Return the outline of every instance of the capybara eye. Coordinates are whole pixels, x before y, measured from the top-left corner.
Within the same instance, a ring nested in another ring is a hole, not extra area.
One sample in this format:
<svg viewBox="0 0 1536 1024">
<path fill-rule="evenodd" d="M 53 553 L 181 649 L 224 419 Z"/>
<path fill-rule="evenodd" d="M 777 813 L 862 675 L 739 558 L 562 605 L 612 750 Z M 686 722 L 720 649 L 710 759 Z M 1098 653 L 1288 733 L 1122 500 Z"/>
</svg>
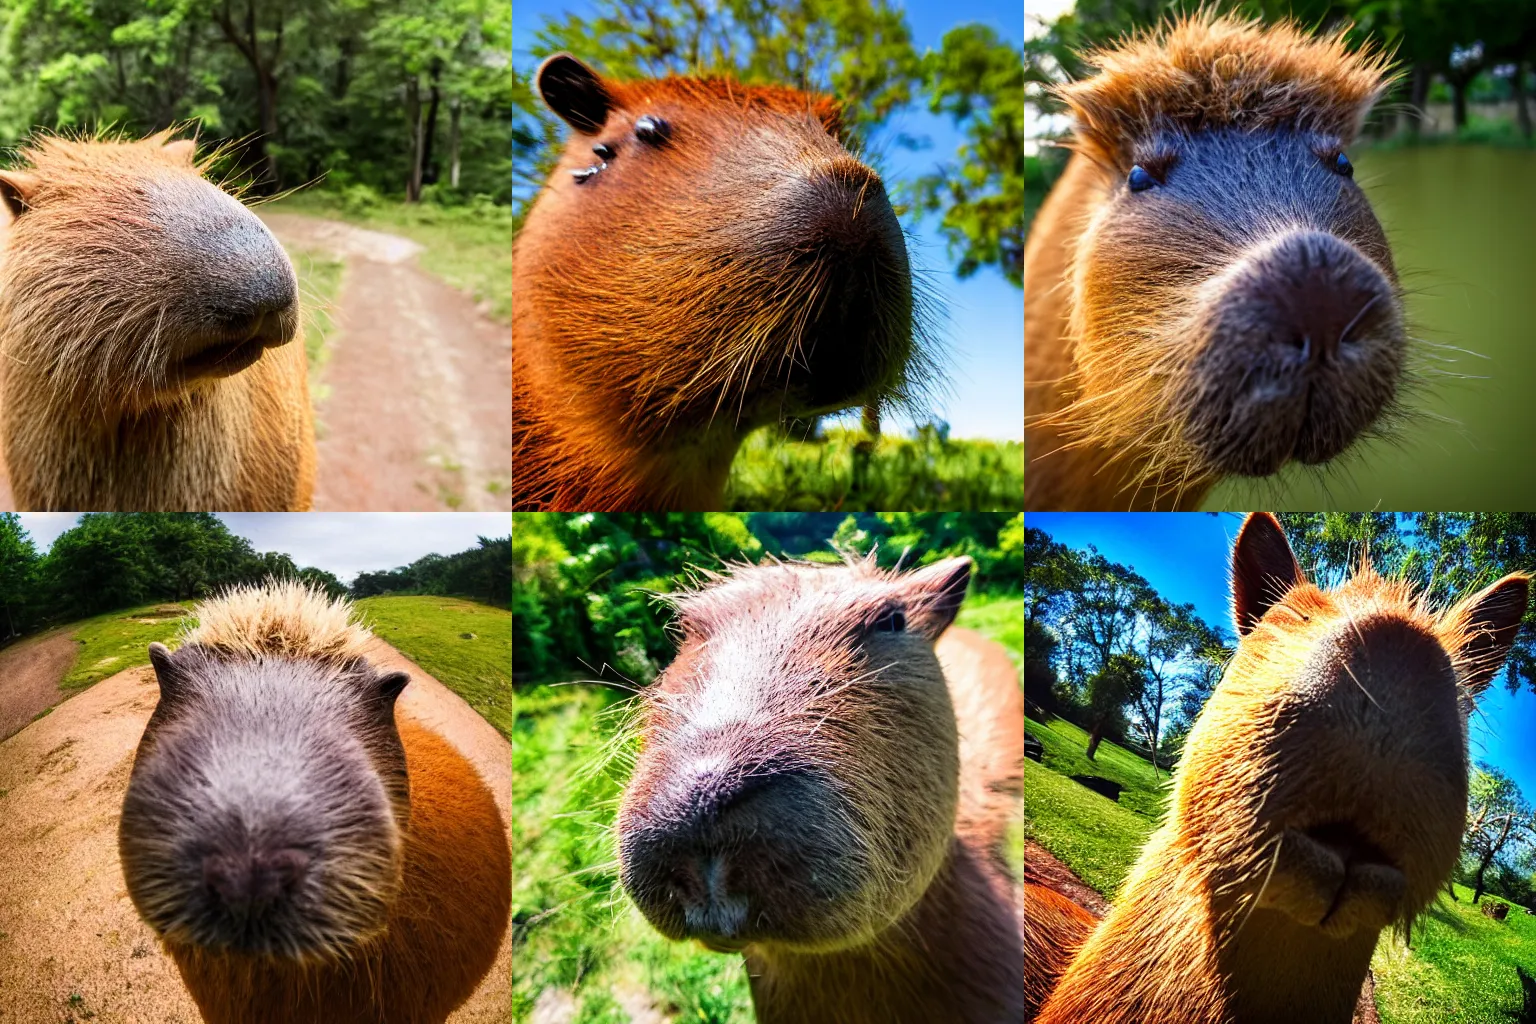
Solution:
<svg viewBox="0 0 1536 1024">
<path fill-rule="evenodd" d="M 1131 168 L 1127 181 L 1130 191 L 1135 192 L 1143 191 L 1153 186 L 1157 181 L 1141 165 L 1136 165 Z"/>
<path fill-rule="evenodd" d="M 592 152 L 600 158 L 605 161 L 612 159 L 614 155 L 614 149 L 603 143 L 597 143 L 592 146 Z"/>
<path fill-rule="evenodd" d="M 1333 166 L 1337 173 L 1349 178 L 1353 177 L 1353 167 L 1351 162 L 1343 152 L 1339 152 L 1333 162 Z"/>
<path fill-rule="evenodd" d="M 670 128 L 667 122 L 660 118 L 649 115 L 644 115 L 637 119 L 634 126 L 634 131 L 637 138 L 650 145 L 661 145 L 667 140 L 670 134 Z"/>
<path fill-rule="evenodd" d="M 903 612 L 898 609 L 890 609 L 881 613 L 874 623 L 874 630 L 878 632 L 888 632 L 893 633 L 904 632 L 906 628 L 906 620 Z"/>
</svg>

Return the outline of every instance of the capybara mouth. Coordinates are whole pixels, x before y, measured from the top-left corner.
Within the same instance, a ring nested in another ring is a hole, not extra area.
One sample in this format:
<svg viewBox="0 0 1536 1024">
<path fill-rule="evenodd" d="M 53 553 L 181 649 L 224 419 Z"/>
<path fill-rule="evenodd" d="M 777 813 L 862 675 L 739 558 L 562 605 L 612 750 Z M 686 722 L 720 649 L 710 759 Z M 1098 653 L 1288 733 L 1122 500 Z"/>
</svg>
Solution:
<svg viewBox="0 0 1536 1024">
<path fill-rule="evenodd" d="M 1407 877 L 1397 863 L 1352 822 L 1340 821 L 1304 829 L 1285 829 L 1260 898 L 1260 905 L 1281 911 L 1297 922 L 1339 938 L 1360 930 L 1380 930 L 1400 917 L 1407 888 Z"/>
<path fill-rule="evenodd" d="M 287 310 L 265 312 L 254 317 L 242 328 L 208 338 L 203 347 L 177 364 L 177 371 L 182 378 L 226 377 L 239 372 L 255 364 L 267 349 L 281 346 L 293 340 L 296 335 L 297 319 L 291 307 Z"/>
<path fill-rule="evenodd" d="M 1195 329 L 1205 335 L 1202 351 L 1186 378 L 1187 406 L 1183 435 L 1215 472 L 1251 476 L 1268 476 L 1293 459 L 1314 465 L 1340 455 L 1391 406 L 1402 370 L 1405 339 L 1397 294 L 1385 275 L 1355 247 L 1324 231 L 1299 231 L 1278 237 L 1249 255 L 1211 289 L 1213 296 L 1199 315 L 1204 322 Z"/>
</svg>

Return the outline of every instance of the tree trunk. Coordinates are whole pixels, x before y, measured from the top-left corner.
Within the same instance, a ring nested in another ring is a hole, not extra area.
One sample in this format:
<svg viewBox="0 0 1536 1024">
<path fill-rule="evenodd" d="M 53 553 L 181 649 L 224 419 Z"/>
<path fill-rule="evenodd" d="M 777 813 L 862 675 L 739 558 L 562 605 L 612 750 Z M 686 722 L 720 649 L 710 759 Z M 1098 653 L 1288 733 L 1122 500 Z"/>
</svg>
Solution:
<svg viewBox="0 0 1536 1024">
<path fill-rule="evenodd" d="M 881 435 L 881 418 L 879 404 L 867 404 L 862 408 L 861 417 L 861 428 L 869 440 L 878 441 Z"/>
<path fill-rule="evenodd" d="M 1476 873 L 1472 903 L 1475 905 L 1479 903 L 1481 897 L 1484 893 L 1484 876 L 1494 857 L 1494 853 L 1490 852 L 1481 858 Z"/>
<path fill-rule="evenodd" d="M 406 110 L 408 121 L 411 126 L 412 148 L 410 170 L 407 186 L 406 201 L 412 203 L 419 202 L 422 183 L 422 169 L 423 146 L 422 117 L 418 78 L 413 74 L 406 82 Z"/>
<path fill-rule="evenodd" d="M 1468 117 L 1467 108 L 1467 82 L 1461 81 L 1453 81 L 1451 85 L 1453 92 L 1453 120 L 1455 128 L 1459 131 L 1466 126 Z"/>
<path fill-rule="evenodd" d="M 267 70 L 262 69 L 257 71 L 258 98 L 261 128 L 261 133 L 257 141 L 257 153 L 263 169 L 263 179 L 273 192 L 281 186 L 275 154 L 270 149 L 269 142 L 276 139 L 278 127 L 277 120 L 277 79 Z"/>
<path fill-rule="evenodd" d="M 1094 760 L 1096 751 L 1101 742 L 1104 729 L 1107 723 L 1104 718 L 1095 719 L 1089 738 L 1089 742 L 1086 751 L 1086 756 L 1089 761 Z"/>
<path fill-rule="evenodd" d="M 458 97 L 454 97 L 449 102 L 450 112 L 449 155 L 450 165 L 450 186 L 455 189 L 459 187 L 460 175 L 460 131 L 462 102 Z"/>
<path fill-rule="evenodd" d="M 440 101 L 440 89 L 439 85 L 442 67 L 442 62 L 434 58 L 430 66 L 429 74 L 430 88 L 428 108 L 424 132 L 422 164 L 422 179 L 424 183 L 431 184 L 436 182 L 439 177 L 433 154 L 437 120 Z"/>
<path fill-rule="evenodd" d="M 1411 109 L 1404 114 L 1408 119 L 1410 133 L 1416 140 L 1420 134 L 1431 78 L 1430 69 L 1422 64 L 1415 64 L 1411 72 L 1410 103 Z"/>
<path fill-rule="evenodd" d="M 1517 121 L 1522 136 L 1529 141 L 1533 134 L 1533 126 L 1525 87 L 1527 71 L 1527 63 L 1523 61 L 1517 61 L 1513 82 L 1513 93 L 1516 107 Z"/>
</svg>

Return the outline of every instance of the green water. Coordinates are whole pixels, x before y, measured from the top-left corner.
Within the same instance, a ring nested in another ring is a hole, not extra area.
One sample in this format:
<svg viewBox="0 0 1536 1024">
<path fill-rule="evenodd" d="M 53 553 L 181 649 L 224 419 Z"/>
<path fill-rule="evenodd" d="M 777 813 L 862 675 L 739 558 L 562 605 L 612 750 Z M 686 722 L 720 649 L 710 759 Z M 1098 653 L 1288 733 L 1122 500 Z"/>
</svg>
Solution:
<svg viewBox="0 0 1536 1024">
<path fill-rule="evenodd" d="M 1536 151 L 1446 146 L 1359 153 L 1356 170 L 1391 240 L 1406 298 L 1416 364 L 1432 369 L 1406 397 L 1407 418 L 1393 438 L 1363 442 L 1325 467 L 1290 466 L 1276 478 L 1224 482 L 1207 500 L 1208 509 L 1341 510 L 1528 510 L 1536 507 Z M 1423 342 L 1464 348 L 1485 358 L 1437 348 Z M 1480 380 L 1435 376 L 1433 370 L 1470 375 Z"/>
</svg>

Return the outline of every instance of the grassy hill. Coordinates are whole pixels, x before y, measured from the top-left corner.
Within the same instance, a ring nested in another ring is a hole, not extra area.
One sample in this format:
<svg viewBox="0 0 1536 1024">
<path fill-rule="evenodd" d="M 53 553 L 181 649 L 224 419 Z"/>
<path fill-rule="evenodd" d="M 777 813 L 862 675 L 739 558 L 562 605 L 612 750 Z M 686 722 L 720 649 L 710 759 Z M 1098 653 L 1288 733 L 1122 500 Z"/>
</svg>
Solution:
<svg viewBox="0 0 1536 1024">
<path fill-rule="evenodd" d="M 573 993 L 576 1005 L 573 1024 L 625 1024 L 632 1018 L 623 1006 L 652 1005 L 686 1024 L 753 1024 L 750 996 L 740 956 L 711 953 L 692 943 L 669 942 L 658 935 L 628 899 L 619 883 L 611 828 L 633 747 L 627 728 L 635 703 L 616 690 L 584 685 L 540 685 L 518 689 L 513 727 L 514 969 L 513 1020 L 528 1021 L 542 992 L 552 989 Z M 1004 644 L 1017 661 L 1022 659 L 1022 598 L 977 594 L 968 600 L 957 621 Z M 1015 863 L 1022 863 L 1022 834 L 1010 844 Z M 584 678 L 588 673 L 573 669 L 570 678 Z"/>
<path fill-rule="evenodd" d="M 1522 1003 L 1516 964 L 1536 975 L 1536 918 L 1513 908 L 1504 922 L 1492 921 L 1471 904 L 1471 891 L 1457 884 L 1458 903 L 1443 895 L 1414 924 L 1411 948 L 1393 933 L 1383 934 L 1373 958 L 1378 1008 L 1384 1024 L 1507 1024 Z M 1168 779 L 1154 779 L 1151 763 L 1113 744 L 1103 742 L 1094 763 L 1086 760 L 1087 733 L 1057 718 L 1046 725 L 1029 719 L 1025 728 L 1045 746 L 1044 765 L 1027 762 L 1025 780 L 1025 833 L 1058 857 L 1094 889 L 1113 899 L 1146 839 L 1165 813 Z M 1094 774 L 1125 785 L 1118 804 L 1070 780 L 1069 774 Z"/>
</svg>

